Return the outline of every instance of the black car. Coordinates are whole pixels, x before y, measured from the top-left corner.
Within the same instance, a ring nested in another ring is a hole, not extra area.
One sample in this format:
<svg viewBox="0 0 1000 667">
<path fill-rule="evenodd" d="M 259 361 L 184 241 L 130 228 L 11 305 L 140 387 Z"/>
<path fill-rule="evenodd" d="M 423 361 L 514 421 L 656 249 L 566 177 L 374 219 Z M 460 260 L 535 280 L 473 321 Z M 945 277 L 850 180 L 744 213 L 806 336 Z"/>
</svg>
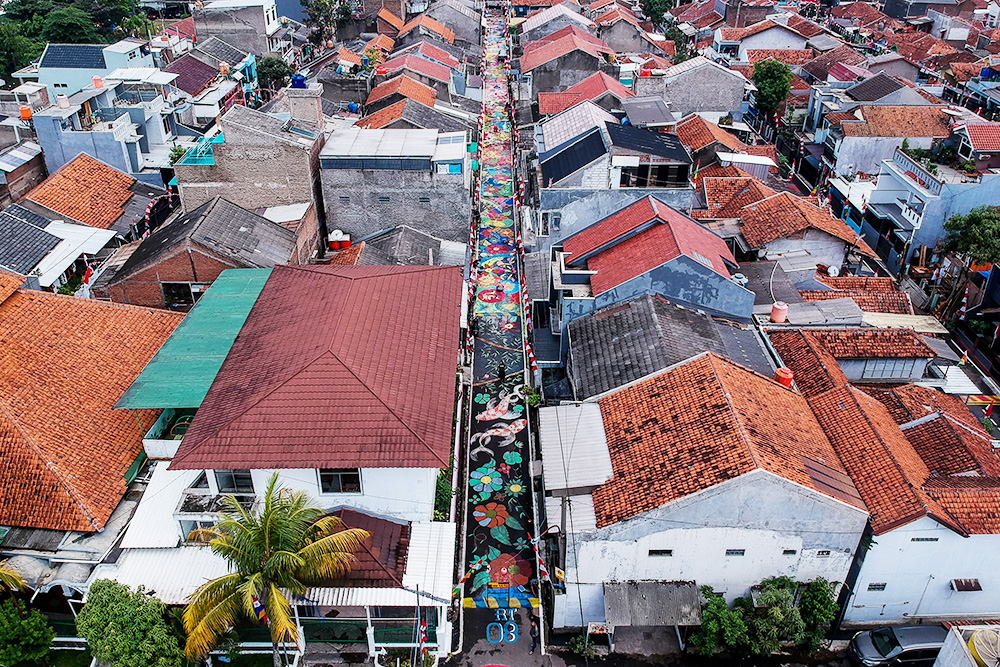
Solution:
<svg viewBox="0 0 1000 667">
<path fill-rule="evenodd" d="M 903 667 L 932 667 L 947 635 L 947 631 L 942 626 L 922 625 L 920 626 L 895 626 L 860 632 L 853 637 L 848 648 L 848 655 L 852 663 L 860 667 L 880 667 L 884 666 Z"/>
</svg>

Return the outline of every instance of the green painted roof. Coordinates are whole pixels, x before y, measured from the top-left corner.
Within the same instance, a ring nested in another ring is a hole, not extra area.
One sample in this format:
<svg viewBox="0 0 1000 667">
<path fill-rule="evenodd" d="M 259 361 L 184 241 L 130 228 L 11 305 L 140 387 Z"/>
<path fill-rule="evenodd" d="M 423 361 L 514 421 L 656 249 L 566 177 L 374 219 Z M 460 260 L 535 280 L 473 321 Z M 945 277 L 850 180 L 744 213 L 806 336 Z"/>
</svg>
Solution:
<svg viewBox="0 0 1000 667">
<path fill-rule="evenodd" d="M 224 271 L 203 295 L 117 403 L 115 408 L 196 408 L 200 406 L 272 271 L 268 269 L 232 269 Z"/>
</svg>

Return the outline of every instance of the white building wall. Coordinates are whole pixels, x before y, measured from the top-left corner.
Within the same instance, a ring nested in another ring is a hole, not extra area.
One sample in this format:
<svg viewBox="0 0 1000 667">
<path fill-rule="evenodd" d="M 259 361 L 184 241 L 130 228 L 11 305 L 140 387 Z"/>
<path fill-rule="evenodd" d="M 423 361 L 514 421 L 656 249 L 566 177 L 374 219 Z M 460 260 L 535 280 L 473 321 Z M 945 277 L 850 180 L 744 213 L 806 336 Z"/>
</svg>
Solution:
<svg viewBox="0 0 1000 667">
<path fill-rule="evenodd" d="M 896 149 L 902 146 L 904 137 L 852 137 L 842 137 L 837 151 L 835 173 L 839 176 L 861 172 L 871 175 L 878 174 L 880 170 L 882 160 L 891 160 Z M 906 138 L 910 148 L 930 149 L 933 139 L 925 137 Z"/>
<path fill-rule="evenodd" d="M 785 254 L 798 258 L 794 263 L 796 267 L 801 264 L 808 275 L 814 273 L 815 267 L 820 264 L 831 266 L 841 267 L 845 259 L 846 243 L 842 240 L 819 230 L 807 229 L 801 237 L 795 234 L 769 242 L 763 247 L 761 256 Z"/>
<path fill-rule="evenodd" d="M 740 42 L 739 56 L 742 61 L 746 61 L 746 51 L 758 49 L 796 49 L 800 50 L 805 48 L 807 39 L 787 29 L 772 28 L 763 32 L 747 37 Z"/>
<path fill-rule="evenodd" d="M 785 575 L 805 582 L 821 576 L 833 582 L 844 582 L 868 518 L 866 512 L 759 469 L 628 520 L 587 534 L 568 535 L 566 545 L 566 584 L 578 584 L 587 609 L 603 608 L 593 598 L 604 580 L 654 579 L 659 580 L 692 580 L 724 593 L 728 603 L 749 593 L 750 587 L 768 577 Z M 556 618 L 579 619 L 579 601 L 576 594 L 556 597 Z M 649 556 L 650 549 L 671 549 L 672 556 Z M 726 549 L 745 549 L 744 556 L 726 556 Z M 604 619 L 586 618 L 587 622 Z"/>
<path fill-rule="evenodd" d="M 844 621 L 845 625 L 912 623 L 918 617 L 933 620 L 948 618 L 1000 618 L 1000 570 L 997 566 L 996 554 L 1000 552 L 1000 535 L 975 535 L 965 538 L 928 517 L 918 520 L 874 538 L 874 544 L 865 556 L 853 594 L 848 603 Z M 979 592 L 959 592 L 951 590 L 950 580 L 958 578 L 978 578 L 983 590 Z M 882 584 L 886 587 L 883 591 L 868 590 L 870 584 Z"/>
<path fill-rule="evenodd" d="M 328 509 L 344 507 L 385 517 L 409 521 L 428 521 L 433 519 L 433 506 L 438 468 L 369 468 L 361 470 L 361 493 L 320 494 L 318 470 L 311 469 L 251 470 L 255 493 L 262 498 L 271 474 L 277 472 L 279 476 L 278 487 L 304 491 L 321 506 Z M 210 469 L 207 475 L 212 492 L 217 491 L 214 475 Z"/>
</svg>

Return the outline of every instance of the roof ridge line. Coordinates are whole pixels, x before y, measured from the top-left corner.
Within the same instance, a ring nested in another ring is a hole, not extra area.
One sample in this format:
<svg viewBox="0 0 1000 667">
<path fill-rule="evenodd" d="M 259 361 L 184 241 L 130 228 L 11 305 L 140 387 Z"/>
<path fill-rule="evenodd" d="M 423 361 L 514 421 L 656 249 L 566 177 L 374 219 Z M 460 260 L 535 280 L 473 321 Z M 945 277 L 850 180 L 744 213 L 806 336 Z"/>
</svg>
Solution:
<svg viewBox="0 0 1000 667">
<path fill-rule="evenodd" d="M 82 502 L 82 495 L 66 480 L 56 464 L 51 461 L 48 457 L 43 455 L 41 451 L 33 441 L 23 430 L 20 424 L 11 414 L 5 401 L 0 401 L 0 412 L 15 429 L 27 448 L 35 455 L 44 466 L 45 470 L 50 473 L 59 485 L 64 489 L 83 516 L 94 529 L 100 531 L 103 527 L 98 527 L 96 518 L 86 503 Z"/>
<path fill-rule="evenodd" d="M 411 428 L 409 424 L 398 415 L 395 410 L 391 407 L 362 380 L 349 365 L 334 352 L 331 347 L 325 350 L 342 365 L 365 389 L 383 405 L 383 407 L 399 421 L 436 459 L 447 467 L 447 461 L 443 461 L 424 439 Z"/>
<path fill-rule="evenodd" d="M 714 363 L 714 358 L 719 356 L 712 352 L 708 352 L 706 357 L 710 367 L 716 380 L 723 392 L 723 396 L 729 409 L 741 438 L 750 456 L 755 469 L 767 470 L 757 461 L 757 457 L 754 454 L 753 447 L 749 439 L 744 427 L 732 402 L 727 388 L 720 377 Z"/>
</svg>

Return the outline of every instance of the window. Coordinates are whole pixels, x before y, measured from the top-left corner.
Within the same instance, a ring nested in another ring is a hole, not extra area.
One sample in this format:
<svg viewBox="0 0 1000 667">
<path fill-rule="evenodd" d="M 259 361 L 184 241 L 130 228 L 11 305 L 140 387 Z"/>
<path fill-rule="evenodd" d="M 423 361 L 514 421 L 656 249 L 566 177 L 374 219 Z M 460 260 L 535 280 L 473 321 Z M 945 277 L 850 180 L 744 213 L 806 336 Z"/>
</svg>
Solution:
<svg viewBox="0 0 1000 667">
<path fill-rule="evenodd" d="M 127 58 L 129 60 L 135 59 L 138 55 L 138 50 L 135 50 L 128 53 Z"/>
<path fill-rule="evenodd" d="M 936 537 L 915 537 L 911 538 L 911 542 L 936 542 L 940 539 Z"/>
<path fill-rule="evenodd" d="M 869 583 L 866 589 L 870 592 L 881 592 L 885 590 L 887 584 L 883 582 L 884 583 Z"/>
<path fill-rule="evenodd" d="M 341 204 L 349 204 L 350 202 L 350 197 L 348 196 L 341 196 L 340 195 L 339 200 Z"/>
<path fill-rule="evenodd" d="M 171 309 L 184 308 L 192 306 L 196 302 L 189 283 L 161 283 L 163 294 L 164 304 L 166 308 Z"/>
<path fill-rule="evenodd" d="M 320 490 L 322 494 L 343 493 L 361 493 L 360 469 L 319 469 Z"/>
<path fill-rule="evenodd" d="M 420 197 L 419 199 L 419 203 L 424 204 L 429 204 L 430 202 L 430 198 L 428 197 Z"/>
<path fill-rule="evenodd" d="M 559 231 L 561 223 L 561 213 L 555 212 L 551 214 L 550 221 L 551 229 L 554 231 Z"/>
<path fill-rule="evenodd" d="M 818 551 L 817 552 L 817 556 L 820 557 L 826 557 L 830 556 L 830 550 L 820 550 Z"/>
<path fill-rule="evenodd" d="M 783 551 L 783 555 L 795 555 L 797 554 L 797 550 L 793 549 L 786 549 L 784 550 Z"/>
<path fill-rule="evenodd" d="M 217 470 L 215 473 L 216 482 L 220 493 L 237 494 L 253 494 L 254 490 L 251 476 L 249 470 Z"/>
<path fill-rule="evenodd" d="M 216 524 L 212 521 L 203 521 L 185 520 L 180 522 L 182 535 L 185 542 L 204 541 L 193 539 L 191 533 L 197 530 L 205 530 L 213 528 Z"/>
<path fill-rule="evenodd" d="M 672 549 L 651 549 L 647 552 L 650 557 L 669 557 L 673 555 Z"/>
<path fill-rule="evenodd" d="M 745 549 L 728 549 L 724 552 L 726 556 L 745 556 Z"/>
<path fill-rule="evenodd" d="M 865 361 L 865 367 L 862 374 L 863 378 L 877 379 L 880 378 L 898 378 L 911 377 L 914 372 L 916 361 L 915 359 L 869 359 Z"/>
<path fill-rule="evenodd" d="M 387 196 L 383 196 L 379 197 L 379 203 L 382 204 L 387 204 L 390 202 L 390 198 Z"/>
</svg>

